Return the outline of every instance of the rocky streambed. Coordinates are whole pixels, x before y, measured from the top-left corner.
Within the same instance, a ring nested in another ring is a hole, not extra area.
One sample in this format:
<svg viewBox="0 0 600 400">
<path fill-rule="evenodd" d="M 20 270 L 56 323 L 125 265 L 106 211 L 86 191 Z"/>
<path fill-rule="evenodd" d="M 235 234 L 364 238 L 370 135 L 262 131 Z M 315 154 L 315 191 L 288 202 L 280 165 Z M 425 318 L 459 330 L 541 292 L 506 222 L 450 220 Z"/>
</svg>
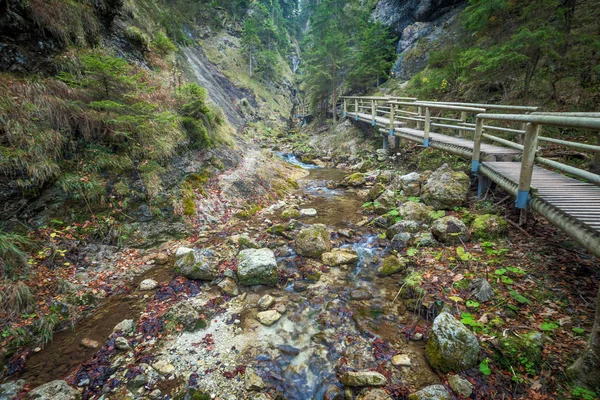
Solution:
<svg viewBox="0 0 600 400">
<path fill-rule="evenodd" d="M 415 201 L 399 208 L 406 226 L 399 227 L 389 212 L 397 206 L 389 189 L 391 176 L 382 181 L 376 176 L 349 174 L 342 171 L 306 165 L 288 156 L 288 160 L 309 172 L 294 195 L 257 213 L 250 221 L 238 221 L 204 235 L 201 241 L 164 245 L 160 264 L 135 282 L 139 289 L 110 301 L 92 318 L 77 326 L 76 330 L 59 334 L 54 343 L 28 360 L 20 380 L 0 387 L 0 397 L 50 381 L 28 393 L 33 398 L 120 398 L 315 399 L 397 399 L 416 392 L 411 398 L 451 398 L 450 391 L 426 361 L 425 348 L 432 320 L 440 311 L 433 302 L 425 300 L 417 282 L 410 282 L 409 262 L 394 251 L 418 240 L 436 243 L 427 226 L 429 209 Z M 453 220 L 440 226 L 438 239 L 461 236 Z M 387 208 L 379 218 L 366 217 L 362 211 L 365 200 L 371 199 L 372 207 Z M 472 334 L 447 314 L 451 320 L 443 327 L 470 339 Z M 416 176 L 403 177 L 406 191 L 415 190 Z M 446 355 L 439 356 L 442 369 Z M 465 350 L 458 344 L 455 353 Z M 438 397 L 427 397 L 430 390 Z M 427 388 L 422 397 L 418 391 Z"/>
</svg>

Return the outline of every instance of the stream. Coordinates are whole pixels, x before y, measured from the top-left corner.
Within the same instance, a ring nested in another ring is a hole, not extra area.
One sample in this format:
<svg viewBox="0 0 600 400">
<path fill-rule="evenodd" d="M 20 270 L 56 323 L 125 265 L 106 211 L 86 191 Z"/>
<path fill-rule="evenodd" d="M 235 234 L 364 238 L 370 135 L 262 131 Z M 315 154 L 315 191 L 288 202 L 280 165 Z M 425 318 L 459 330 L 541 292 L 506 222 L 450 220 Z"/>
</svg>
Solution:
<svg viewBox="0 0 600 400">
<path fill-rule="evenodd" d="M 243 381 L 227 380 L 221 374 L 235 365 L 252 366 L 264 380 L 267 386 L 275 388 L 287 399 L 296 400 L 333 398 L 344 391 L 336 374 L 348 370 L 377 370 L 389 376 L 391 381 L 413 388 L 438 383 L 440 379 L 428 367 L 424 357 L 424 340 L 412 340 L 415 332 L 423 329 L 428 322 L 407 311 L 401 300 L 394 300 L 402 282 L 396 277 L 381 277 L 375 274 L 383 256 L 389 252 L 389 243 L 373 231 L 358 224 L 364 217 L 361 211 L 363 200 L 354 189 L 327 189 L 328 180 L 341 180 L 347 173 L 338 169 L 321 168 L 300 162 L 293 155 L 279 154 L 285 160 L 307 170 L 309 175 L 300 181 L 301 208 L 316 208 L 318 216 L 302 219 L 302 224 L 325 223 L 332 232 L 334 247 L 353 248 L 359 255 L 359 262 L 353 266 L 325 268 L 319 280 L 296 283 L 277 288 L 249 287 L 243 289 L 247 294 L 243 302 L 235 297 L 226 304 L 226 310 L 205 329 L 169 337 L 157 352 L 157 358 L 165 358 L 184 376 L 192 371 L 197 375 L 199 389 L 226 399 L 234 399 L 241 395 Z M 75 329 L 56 333 L 53 341 L 41 351 L 30 356 L 26 363 L 24 372 L 11 378 L 24 379 L 32 386 L 63 378 L 92 357 L 98 350 L 81 347 L 82 338 L 94 339 L 103 345 L 117 323 L 125 319 L 137 320 L 153 295 L 133 289 L 128 293 L 113 296 L 89 317 L 76 325 Z M 270 294 L 287 309 L 283 317 L 271 327 L 256 322 L 254 304 L 265 294 Z M 314 260 L 302 260 L 288 244 L 276 250 L 278 266 L 290 274 Z M 132 286 L 137 287 L 142 279 L 152 278 L 161 283 L 171 282 L 175 276 L 172 264 L 155 267 L 136 279 Z M 391 357 L 400 353 L 408 355 L 411 360 L 411 367 L 392 367 Z M 210 300 L 221 294 L 205 284 L 196 301 Z M 189 350 L 207 337 L 215 337 L 214 349 Z M 232 328 L 231 322 L 239 319 L 240 329 Z M 169 391 L 164 389 L 162 398 L 169 398 Z"/>
</svg>

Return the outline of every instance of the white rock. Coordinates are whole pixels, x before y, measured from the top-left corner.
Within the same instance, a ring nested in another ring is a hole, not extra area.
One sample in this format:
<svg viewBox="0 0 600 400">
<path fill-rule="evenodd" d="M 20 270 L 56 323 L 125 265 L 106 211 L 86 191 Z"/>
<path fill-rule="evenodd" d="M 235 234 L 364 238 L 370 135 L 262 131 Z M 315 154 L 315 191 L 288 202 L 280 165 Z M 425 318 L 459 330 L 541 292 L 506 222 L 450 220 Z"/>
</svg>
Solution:
<svg viewBox="0 0 600 400">
<path fill-rule="evenodd" d="M 267 326 L 271 326 L 272 325 L 279 320 L 282 316 L 280 313 L 274 310 L 267 310 L 269 311 L 265 311 L 257 313 L 257 320 L 262 324 Z"/>
<path fill-rule="evenodd" d="M 175 367 L 167 361 L 165 360 L 160 360 L 156 362 L 151 366 L 156 370 L 156 371 L 163 375 L 167 375 L 171 374 L 175 371 Z"/>
<path fill-rule="evenodd" d="M 301 209 L 300 211 L 300 215 L 303 216 L 309 217 L 313 217 L 317 215 L 317 213 L 316 209 L 312 208 L 308 208 L 306 209 Z"/>
<path fill-rule="evenodd" d="M 151 279 L 146 279 L 142 281 L 139 286 L 140 290 L 146 291 L 147 290 L 151 290 L 155 289 L 158 285 L 158 284 L 155 280 Z"/>
<path fill-rule="evenodd" d="M 273 304 L 274 304 L 275 300 L 272 296 L 267 294 L 260 298 L 258 302 L 258 308 L 262 311 L 268 310 Z"/>
<path fill-rule="evenodd" d="M 193 252 L 193 249 L 185 247 L 182 246 L 182 247 L 177 248 L 176 253 L 176 257 L 178 258 L 188 253 Z"/>
<path fill-rule="evenodd" d="M 404 354 L 398 354 L 392 357 L 392 364 L 396 366 L 403 366 L 407 367 L 411 366 L 411 361 L 408 355 Z"/>
</svg>

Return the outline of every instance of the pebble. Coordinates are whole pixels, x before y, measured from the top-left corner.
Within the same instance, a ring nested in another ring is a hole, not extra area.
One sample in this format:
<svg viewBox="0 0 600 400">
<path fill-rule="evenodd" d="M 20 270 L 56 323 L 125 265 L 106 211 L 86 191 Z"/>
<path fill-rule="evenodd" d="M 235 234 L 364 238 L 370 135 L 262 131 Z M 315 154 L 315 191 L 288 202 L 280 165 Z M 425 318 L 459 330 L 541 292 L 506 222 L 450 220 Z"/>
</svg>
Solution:
<svg viewBox="0 0 600 400">
<path fill-rule="evenodd" d="M 156 371 L 163 375 L 167 375 L 171 374 L 175 371 L 175 367 L 171 364 L 164 360 L 160 360 L 155 363 L 152 366 Z"/>
<path fill-rule="evenodd" d="M 392 364 L 396 366 L 400 366 L 407 367 L 411 366 L 411 361 L 408 355 L 404 354 L 398 354 L 392 357 Z"/>
<path fill-rule="evenodd" d="M 115 339 L 115 347 L 120 350 L 124 350 L 123 351 L 131 349 L 131 347 L 128 342 L 126 338 L 122 337 L 119 337 Z"/>
<path fill-rule="evenodd" d="M 257 313 L 257 320 L 262 324 L 267 326 L 271 326 L 272 325 L 279 320 L 282 316 L 280 313 L 274 310 L 267 310 L 269 311 L 265 311 Z"/>
<path fill-rule="evenodd" d="M 89 338 L 85 338 L 81 340 L 81 345 L 87 348 L 91 349 L 95 349 L 99 347 L 100 346 L 99 342 Z"/>
<path fill-rule="evenodd" d="M 169 256 L 165 253 L 159 253 L 155 256 L 154 261 L 157 265 L 162 265 L 167 264 L 169 260 Z"/>
<path fill-rule="evenodd" d="M 317 215 L 317 213 L 316 209 L 312 208 L 308 208 L 306 209 L 301 209 L 300 211 L 300 215 L 303 216 L 309 217 L 313 217 Z"/>
<path fill-rule="evenodd" d="M 421 340 L 423 337 L 423 335 L 424 334 L 416 332 L 418 333 L 415 333 L 413 337 L 412 336 L 412 340 L 417 341 Z"/>
<path fill-rule="evenodd" d="M 144 291 L 148 290 L 152 290 L 156 288 L 158 285 L 158 284 L 155 280 L 151 279 L 145 279 L 140 283 L 139 288 L 139 289 Z"/>
<path fill-rule="evenodd" d="M 274 304 L 275 300 L 272 296 L 267 294 L 261 297 L 258 302 L 258 308 L 262 311 L 268 310 L 273 304 Z"/>
</svg>

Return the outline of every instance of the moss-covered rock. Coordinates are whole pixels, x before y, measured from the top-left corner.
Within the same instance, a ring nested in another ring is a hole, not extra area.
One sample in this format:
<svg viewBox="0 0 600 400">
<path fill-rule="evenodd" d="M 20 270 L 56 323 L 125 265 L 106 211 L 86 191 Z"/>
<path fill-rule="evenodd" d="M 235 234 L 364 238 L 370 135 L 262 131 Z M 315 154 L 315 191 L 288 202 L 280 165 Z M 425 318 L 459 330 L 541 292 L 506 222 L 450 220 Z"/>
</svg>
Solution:
<svg viewBox="0 0 600 400">
<path fill-rule="evenodd" d="M 436 209 L 451 209 L 454 207 L 461 206 L 466 202 L 470 181 L 468 176 L 462 172 L 454 172 L 446 163 L 433 172 L 422 189 L 421 193 L 421 197 L 424 202 Z"/>
<path fill-rule="evenodd" d="M 287 223 L 289 224 L 275 224 L 268 228 L 266 232 L 276 235 L 281 235 L 285 232 L 291 231 L 293 228 L 291 223 Z"/>
<path fill-rule="evenodd" d="M 399 272 L 403 272 L 406 270 L 407 260 L 404 258 L 398 257 L 394 255 L 391 255 L 384 258 L 381 265 L 378 269 L 377 272 L 379 275 L 386 276 L 394 274 Z"/>
<path fill-rule="evenodd" d="M 331 251 L 322 254 L 322 261 L 324 265 L 331 266 L 337 266 L 357 263 L 359 259 L 358 254 L 355 250 L 335 248 Z"/>
<path fill-rule="evenodd" d="M 391 248 L 396 251 L 400 252 L 407 248 L 408 244 L 412 237 L 411 233 L 405 232 L 400 232 L 392 237 L 391 240 Z"/>
<path fill-rule="evenodd" d="M 428 223 L 431 219 L 430 213 L 433 211 L 433 208 L 422 203 L 418 202 L 411 201 L 407 201 L 397 208 L 400 215 L 403 219 L 408 220 L 417 221 L 423 223 Z"/>
<path fill-rule="evenodd" d="M 367 201 L 371 202 L 378 198 L 386 189 L 386 187 L 381 183 L 376 183 L 369 191 L 366 197 Z"/>
<path fill-rule="evenodd" d="M 358 172 L 352 174 L 348 176 L 342 181 L 342 185 L 345 186 L 349 186 L 356 187 L 364 185 L 366 182 L 366 175 L 363 173 Z"/>
<path fill-rule="evenodd" d="M 497 215 L 489 214 L 485 214 L 476 216 L 472 224 L 472 232 L 475 237 L 479 239 L 494 239 L 500 237 L 506 233 L 507 223 L 505 219 Z"/>
<path fill-rule="evenodd" d="M 400 185 L 402 188 L 402 194 L 405 196 L 419 196 L 421 191 L 421 178 L 420 174 L 416 172 L 414 172 L 401 176 L 399 179 L 401 183 Z"/>
<path fill-rule="evenodd" d="M 213 280 L 218 276 L 219 272 L 217 263 L 213 260 L 211 260 L 213 254 L 210 250 L 204 249 L 192 249 L 183 247 L 177 248 L 176 257 L 175 269 L 177 273 L 190 279 L 203 280 Z"/>
<path fill-rule="evenodd" d="M 377 197 L 373 203 L 373 209 L 376 214 L 382 215 L 394 208 L 396 204 L 395 197 L 394 193 L 390 190 L 385 190 L 381 195 Z"/>
<path fill-rule="evenodd" d="M 270 285 L 276 285 L 278 280 L 277 263 L 273 251 L 264 247 L 263 249 L 246 249 L 241 251 L 238 255 L 238 267 L 237 274 L 240 285 L 255 285 L 259 284 Z"/>
<path fill-rule="evenodd" d="M 444 311 L 438 315 L 434 321 L 431 333 L 427 343 L 425 353 L 427 361 L 432 367 L 445 373 L 450 372 L 458 372 L 477 366 L 480 347 L 476 336 L 463 324 L 447 312 Z"/>
<path fill-rule="evenodd" d="M 413 234 L 414 233 L 420 232 L 428 229 L 428 226 L 420 222 L 413 220 L 403 220 L 396 223 L 387 229 L 386 234 L 387 238 L 391 239 L 396 235 L 403 232 L 409 233 Z"/>
<path fill-rule="evenodd" d="M 443 385 L 432 385 L 424 388 L 416 392 L 409 395 L 408 400 L 451 400 L 451 395 Z"/>
<path fill-rule="evenodd" d="M 301 230 L 296 237 L 295 242 L 295 248 L 297 253 L 303 256 L 315 258 L 320 258 L 323 253 L 330 251 L 332 247 L 330 239 L 330 235 L 325 225 L 321 224 L 315 224 Z"/>
<path fill-rule="evenodd" d="M 416 234 L 410 239 L 408 243 L 412 246 L 419 247 L 434 247 L 438 245 L 438 244 L 431 232 L 421 232 Z"/>
<path fill-rule="evenodd" d="M 434 237 L 439 241 L 446 244 L 461 244 L 461 241 L 465 241 L 468 239 L 467 234 L 467 227 L 461 220 L 453 216 L 446 216 L 437 220 L 432 224 L 431 231 Z"/>
<path fill-rule="evenodd" d="M 295 219 L 300 217 L 300 211 L 295 207 L 287 207 L 281 214 L 281 218 L 286 220 Z"/>
<path fill-rule="evenodd" d="M 523 367 L 527 373 L 534 375 L 539 371 L 542 357 L 543 339 L 543 334 L 535 330 L 530 332 L 516 336 L 510 335 L 506 337 L 499 337 L 498 344 L 499 355 L 498 360 L 500 364 L 506 367 L 519 365 Z"/>
</svg>

